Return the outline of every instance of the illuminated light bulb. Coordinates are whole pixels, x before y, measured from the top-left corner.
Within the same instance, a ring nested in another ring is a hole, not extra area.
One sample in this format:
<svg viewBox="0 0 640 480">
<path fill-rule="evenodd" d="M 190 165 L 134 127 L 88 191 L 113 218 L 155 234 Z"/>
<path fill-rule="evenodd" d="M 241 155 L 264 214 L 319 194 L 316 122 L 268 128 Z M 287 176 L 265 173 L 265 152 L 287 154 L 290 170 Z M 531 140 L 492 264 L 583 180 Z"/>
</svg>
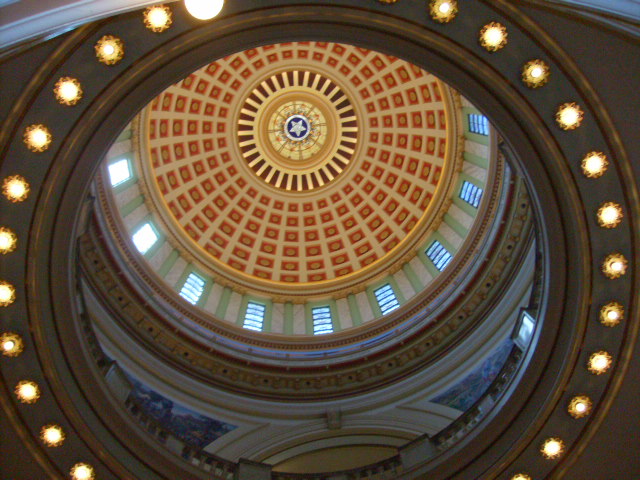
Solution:
<svg viewBox="0 0 640 480">
<path fill-rule="evenodd" d="M 622 254 L 618 253 L 614 253 L 607 256 L 604 261 L 602 265 L 602 271 L 606 277 L 612 279 L 616 279 L 624 275 L 627 269 L 628 263 L 626 259 Z"/>
<path fill-rule="evenodd" d="M 440 23 L 447 23 L 454 19 L 458 11 L 457 0 L 431 0 L 429 6 L 430 14 L 432 19 Z"/>
<path fill-rule="evenodd" d="M 36 402 L 40 397 L 40 391 L 39 387 L 35 382 L 23 380 L 17 384 L 15 389 L 15 393 L 20 402 L 27 404 L 32 404 Z"/>
<path fill-rule="evenodd" d="M 217 16 L 221 11 L 224 4 L 224 0 L 185 0 L 185 6 L 188 12 L 195 18 L 201 20 L 209 20 Z"/>
<path fill-rule="evenodd" d="M 40 153 L 46 151 L 49 147 L 52 140 L 52 136 L 49 130 L 45 125 L 39 124 L 36 124 L 26 127 L 23 136 L 23 141 L 29 150 L 36 153 Z"/>
<path fill-rule="evenodd" d="M 603 175 L 606 171 L 609 163 L 606 156 L 601 152 L 592 151 L 588 153 L 583 159 L 581 164 L 584 175 L 589 178 L 597 178 Z"/>
<path fill-rule="evenodd" d="M 0 307 L 6 307 L 10 305 L 15 301 L 16 297 L 16 292 L 14 286 L 4 281 L 0 281 Z"/>
<path fill-rule="evenodd" d="M 27 198 L 30 190 L 30 186 L 22 176 L 18 175 L 14 175 L 4 179 L 2 187 L 3 195 L 10 201 L 15 203 L 23 201 Z"/>
<path fill-rule="evenodd" d="M 580 107 L 575 103 L 564 103 L 558 109 L 555 118 L 559 126 L 564 130 L 574 130 L 580 126 L 584 117 L 584 113 Z"/>
<path fill-rule="evenodd" d="M 57 447 L 61 446 L 64 442 L 66 436 L 62 428 L 58 425 L 50 424 L 42 427 L 40 434 L 41 439 L 47 446 L 52 447 Z"/>
<path fill-rule="evenodd" d="M 17 334 L 10 332 L 5 332 L 0 335 L 0 344 L 2 347 L 2 354 L 9 357 L 15 357 L 21 354 L 24 349 L 23 339 Z"/>
<path fill-rule="evenodd" d="M 480 32 L 479 42 L 482 46 L 489 51 L 494 52 L 506 46 L 507 42 L 507 36 L 508 36 L 506 28 L 502 24 L 495 22 L 491 22 L 483 27 Z"/>
<path fill-rule="evenodd" d="M 172 23 L 172 13 L 169 7 L 162 5 L 156 5 L 147 8 L 144 13 L 144 25 L 150 30 L 156 33 L 160 33 L 168 29 Z"/>
<path fill-rule="evenodd" d="M 561 439 L 557 438 L 548 438 L 544 443 L 541 449 L 543 456 L 548 459 L 553 459 L 557 458 L 563 454 L 564 450 L 564 443 Z"/>
<path fill-rule="evenodd" d="M 17 237 L 15 233 L 10 229 L 4 227 L 0 227 L 0 254 L 7 254 L 14 251 L 17 247 Z"/>
<path fill-rule="evenodd" d="M 623 216 L 622 208 L 619 204 L 612 202 L 608 202 L 603 204 L 600 208 L 597 213 L 597 217 L 599 225 L 604 228 L 614 228 L 618 226 L 622 220 Z"/>
<path fill-rule="evenodd" d="M 532 479 L 529 475 L 521 473 L 518 473 L 511 478 L 511 480 L 532 480 Z"/>
<path fill-rule="evenodd" d="M 116 64 L 121 61 L 124 56 L 124 43 L 117 37 L 110 35 L 105 35 L 99 39 L 95 46 L 95 50 L 96 56 L 101 63 L 111 66 Z"/>
<path fill-rule="evenodd" d="M 599 317 L 601 324 L 607 327 L 615 327 L 623 320 L 624 316 L 624 307 L 617 302 L 610 302 L 602 307 L 600 311 L 600 317 Z"/>
<path fill-rule="evenodd" d="M 588 370 L 595 375 L 599 375 L 605 373 L 611 366 L 612 362 L 612 358 L 610 354 L 604 351 L 600 351 L 592 354 L 589 359 L 588 366 Z"/>
<path fill-rule="evenodd" d="M 592 406 L 592 402 L 590 398 L 583 395 L 572 398 L 568 406 L 568 413 L 573 417 L 577 419 L 582 418 L 588 416 L 591 412 Z"/>
<path fill-rule="evenodd" d="M 526 85 L 531 88 L 537 88 L 543 86 L 548 82 L 550 75 L 550 68 L 543 60 L 535 59 L 524 64 L 522 72 L 522 79 L 525 84 Z"/>
<path fill-rule="evenodd" d="M 58 102 L 63 105 L 72 106 L 77 104 L 81 100 L 83 93 L 81 85 L 77 79 L 70 77 L 63 77 L 59 79 L 54 88 L 54 93 Z"/>
<path fill-rule="evenodd" d="M 90 465 L 83 463 L 76 463 L 72 468 L 70 472 L 71 478 L 74 480 L 93 480 L 95 477 L 94 469 Z"/>
</svg>

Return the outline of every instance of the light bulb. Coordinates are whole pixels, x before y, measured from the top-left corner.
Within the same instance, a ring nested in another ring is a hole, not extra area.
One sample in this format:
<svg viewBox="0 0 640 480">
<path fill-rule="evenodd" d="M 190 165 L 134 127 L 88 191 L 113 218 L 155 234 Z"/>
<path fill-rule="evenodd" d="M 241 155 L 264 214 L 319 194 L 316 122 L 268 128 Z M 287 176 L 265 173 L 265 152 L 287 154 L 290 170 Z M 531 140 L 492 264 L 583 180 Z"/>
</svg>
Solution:
<svg viewBox="0 0 640 480">
<path fill-rule="evenodd" d="M 23 135 L 23 141 L 30 151 L 38 153 L 46 151 L 49 147 L 52 140 L 52 136 L 49 130 L 45 125 L 39 124 L 35 124 L 27 127 L 26 128 Z"/>
<path fill-rule="evenodd" d="M 479 42 L 482 46 L 489 51 L 494 52 L 506 46 L 507 42 L 507 36 L 508 36 L 506 28 L 502 24 L 495 22 L 491 22 L 483 27 L 480 32 Z"/>
<path fill-rule="evenodd" d="M 73 480 L 91 480 L 95 478 L 94 469 L 90 465 L 83 463 L 78 463 L 72 467 L 70 473 Z"/>
<path fill-rule="evenodd" d="M 7 282 L 0 281 L 0 306 L 5 307 L 11 305 L 15 301 L 16 295 L 15 287 Z"/>
<path fill-rule="evenodd" d="M 30 404 L 35 403 L 39 399 L 40 395 L 40 391 L 38 386 L 35 382 L 23 380 L 18 383 L 15 389 L 15 393 L 19 400 L 23 403 Z"/>
<path fill-rule="evenodd" d="M 82 97 L 83 92 L 80 84 L 77 79 L 70 77 L 64 77 L 59 79 L 54 88 L 55 95 L 58 102 L 64 105 L 71 106 L 76 105 Z"/>
<path fill-rule="evenodd" d="M 65 434 L 61 427 L 57 425 L 44 425 L 41 430 L 41 439 L 47 446 L 52 447 L 56 447 L 61 446 L 64 442 L 65 438 Z"/>
<path fill-rule="evenodd" d="M 217 16 L 221 11 L 224 4 L 224 0 L 185 0 L 185 6 L 188 12 L 195 18 L 202 20 L 209 20 Z"/>
<path fill-rule="evenodd" d="M 0 227 L 0 253 L 5 254 L 9 253 L 15 250 L 17 246 L 17 237 L 15 233 L 11 230 L 4 227 Z"/>
<path fill-rule="evenodd" d="M 155 5 L 157 6 L 152 6 L 146 9 L 144 13 L 144 20 L 145 26 L 153 32 L 160 33 L 168 29 L 172 23 L 172 13 L 169 7 L 162 5 Z"/>
<path fill-rule="evenodd" d="M 593 403 L 589 397 L 582 395 L 572 398 L 568 406 L 568 413 L 574 418 L 579 419 L 588 416 L 591 412 L 592 407 Z"/>
<path fill-rule="evenodd" d="M 580 126 L 584 117 L 584 113 L 580 107 L 575 103 L 565 103 L 559 107 L 555 117 L 558 124 L 563 130 L 574 130 Z"/>
<path fill-rule="evenodd" d="M 18 175 L 14 175 L 4 179 L 2 187 L 3 195 L 10 201 L 15 203 L 23 201 L 27 198 L 30 189 L 29 185 L 24 178 Z"/>
<path fill-rule="evenodd" d="M 121 39 L 112 35 L 105 35 L 99 39 L 95 45 L 95 52 L 96 56 L 101 63 L 111 66 L 116 64 L 124 58 L 124 44 Z"/>
<path fill-rule="evenodd" d="M 588 364 L 588 368 L 591 373 L 598 375 L 605 373 L 611 366 L 612 362 L 612 358 L 610 354 L 604 351 L 596 352 L 590 356 Z"/>
<path fill-rule="evenodd" d="M 597 213 L 598 222 L 601 227 L 608 228 L 614 228 L 618 226 L 623 218 L 623 214 L 621 206 L 619 204 L 612 202 L 608 202 L 603 204 L 600 208 Z"/>
<path fill-rule="evenodd" d="M 606 171 L 609 163 L 606 156 L 602 152 L 598 152 L 594 151 L 589 153 L 583 158 L 582 163 L 582 167 L 583 173 L 586 177 L 591 178 L 597 178 L 603 175 Z"/>
<path fill-rule="evenodd" d="M 557 438 L 548 438 L 544 443 L 541 449 L 542 454 L 548 459 L 553 459 L 559 457 L 564 451 L 564 443 L 561 439 Z"/>
</svg>

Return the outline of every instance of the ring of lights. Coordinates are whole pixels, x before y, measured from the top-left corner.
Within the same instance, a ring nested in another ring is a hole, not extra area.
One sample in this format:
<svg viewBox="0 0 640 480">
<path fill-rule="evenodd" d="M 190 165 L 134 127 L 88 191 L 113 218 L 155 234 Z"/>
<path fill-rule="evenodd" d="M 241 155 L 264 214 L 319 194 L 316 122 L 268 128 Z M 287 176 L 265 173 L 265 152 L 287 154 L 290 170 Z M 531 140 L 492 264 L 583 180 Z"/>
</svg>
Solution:
<svg viewBox="0 0 640 480">
<path fill-rule="evenodd" d="M 237 42 L 255 43 L 256 38 L 281 37 L 283 29 L 294 21 L 319 36 L 385 44 L 390 50 L 407 53 L 418 65 L 431 60 L 432 70 L 453 82 L 466 83 L 465 92 L 481 106 L 494 108 L 492 118 L 518 154 L 519 164 L 528 174 L 539 210 L 546 252 L 545 321 L 539 335 L 538 348 L 528 353 L 529 366 L 523 374 L 528 387 L 517 390 L 505 403 L 502 414 L 477 427 L 467 438 L 463 462 L 460 449 L 454 447 L 439 459 L 413 471 L 431 472 L 439 478 L 481 470 L 486 478 L 515 474 L 526 461 L 535 467 L 539 479 L 567 468 L 552 462 L 535 463 L 542 440 L 562 433 L 568 446 L 577 450 L 593 433 L 621 382 L 632 348 L 622 328 L 603 336 L 597 318 L 599 307 L 615 297 L 628 311 L 630 337 L 637 334 L 637 303 L 632 301 L 637 275 L 630 227 L 640 214 L 627 195 L 637 198 L 637 186 L 624 151 L 616 144 L 609 145 L 605 137 L 617 138 L 616 128 L 606 121 L 606 111 L 589 91 L 576 89 L 567 76 L 580 77 L 580 85 L 590 85 L 557 45 L 540 35 L 553 57 L 550 61 L 558 87 L 543 93 L 554 99 L 580 98 L 583 105 L 597 105 L 585 111 L 590 148 L 608 149 L 617 166 L 607 171 L 607 183 L 585 183 L 578 166 L 584 147 L 574 137 L 559 134 L 552 120 L 539 116 L 525 100 L 532 94 L 512 85 L 484 63 L 460 48 L 460 42 L 444 39 L 447 30 L 440 29 L 436 40 L 411 22 L 368 12 L 360 18 L 356 10 L 310 6 L 298 15 L 275 9 L 267 20 L 262 10 L 242 13 L 183 37 L 179 49 L 163 48 L 159 40 L 149 42 L 148 49 L 159 48 L 165 55 L 152 54 L 146 59 L 124 59 L 120 68 L 131 68 L 135 75 L 118 76 L 122 70 L 96 73 L 90 80 L 111 88 L 94 98 L 88 92 L 85 106 L 66 117 L 58 114 L 53 99 L 40 94 L 37 81 L 27 86 L 16 103 L 25 110 L 6 121 L 0 134 L 3 160 L 2 175 L 25 173 L 32 190 L 39 193 L 35 201 L 8 205 L 8 222 L 17 217 L 23 220 L 11 225 L 25 246 L 3 261 L 4 274 L 20 289 L 3 328 L 20 331 L 28 347 L 15 361 L 35 375 L 39 371 L 59 402 L 46 395 L 33 408 L 48 408 L 49 415 L 64 417 L 74 428 L 67 441 L 78 455 L 95 465 L 100 477 L 179 478 L 198 474 L 186 466 L 180 467 L 146 444 L 135 430 L 111 412 L 112 406 L 84 353 L 84 342 L 72 317 L 77 316 L 73 282 L 63 282 L 73 271 L 73 248 L 68 239 L 78 212 L 78 202 L 89 183 L 98 158 L 118 132 L 133 103 L 140 109 L 150 97 L 144 90 L 159 91 L 166 80 L 144 74 L 172 61 L 182 74 L 197 67 L 197 62 L 211 53 L 211 37 L 231 33 Z M 42 170 L 24 170 L 20 130 L 27 124 L 41 121 L 55 127 L 53 147 L 38 157 Z M 39 70 L 40 81 L 52 69 L 65 67 L 71 73 L 86 63 L 86 57 L 68 55 L 68 49 L 107 32 L 105 26 L 95 26 L 74 34 Z M 504 23 L 535 29 L 526 17 L 501 0 L 488 9 L 482 1 L 470 5 L 458 15 L 495 16 Z M 615 236 L 582 213 L 595 212 L 603 201 L 617 201 L 631 220 L 617 227 Z M 586 387 L 594 404 L 593 423 L 580 423 L 562 416 L 568 399 Z M 622 250 L 631 262 L 631 272 L 621 279 L 607 280 L 600 272 L 600 264 L 613 248 Z M 585 370 L 586 359 L 601 345 L 614 357 L 614 370 L 593 380 Z M 44 455 L 33 439 L 25 435 L 25 443 L 46 471 L 54 478 L 71 467 L 55 453 Z M 4 394 L 0 400 L 12 423 L 21 430 L 40 431 L 35 420 L 18 412 L 18 407 Z M 2 364 L 2 382 L 12 383 L 16 375 L 9 362 Z M 511 101 L 497 104 L 481 99 L 488 90 Z M 119 458 L 110 453 L 124 444 L 115 431 L 137 442 L 120 451 Z M 135 29 L 140 19 L 133 18 L 117 26 L 125 37 L 127 28 Z M 373 19 L 386 27 L 384 35 L 368 27 Z M 536 47 L 524 27 L 515 33 Z M 73 132 L 76 142 L 58 143 L 60 139 Z M 571 248 L 564 242 L 568 231 L 573 235 Z M 227 53 L 220 45 L 213 50 L 219 57 Z M 304 34 L 292 28 L 291 37 L 304 38 Z M 574 273 L 569 283 L 565 266 Z M 550 312 L 548 304 L 562 306 Z M 51 267 L 50 278 L 41 274 Z M 525 60 L 514 55 L 513 62 Z"/>
<path fill-rule="evenodd" d="M 321 187 L 335 179 L 349 164 L 356 150 L 358 129 L 355 111 L 346 94 L 331 80 L 320 74 L 307 71 L 294 70 L 271 75 L 254 88 L 244 103 L 238 125 L 238 139 L 240 151 L 252 171 L 270 185 L 287 191 L 304 192 Z M 286 127 L 297 119 L 296 125 L 306 124 L 305 132 L 296 139 Z"/>
</svg>

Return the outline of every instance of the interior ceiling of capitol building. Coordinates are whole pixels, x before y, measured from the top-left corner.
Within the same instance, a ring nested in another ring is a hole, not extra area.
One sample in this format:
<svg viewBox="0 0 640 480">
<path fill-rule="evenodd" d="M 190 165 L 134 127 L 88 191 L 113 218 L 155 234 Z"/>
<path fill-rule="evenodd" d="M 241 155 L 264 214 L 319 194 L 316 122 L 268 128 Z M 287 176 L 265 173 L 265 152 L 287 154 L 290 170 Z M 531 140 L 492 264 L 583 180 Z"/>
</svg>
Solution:
<svg viewBox="0 0 640 480">
<path fill-rule="evenodd" d="M 631 479 L 640 475 L 634 447 L 640 426 L 620 413 L 637 411 L 638 239 L 640 144 L 632 124 L 638 108 L 638 3 L 632 2 L 348 0 L 299 3 L 287 0 L 226 0 L 214 19 L 196 20 L 182 2 L 22 2 L 0 2 L 0 82 L 2 89 L 0 144 L 0 330 L 1 478 L 289 480 L 404 479 Z"/>
</svg>

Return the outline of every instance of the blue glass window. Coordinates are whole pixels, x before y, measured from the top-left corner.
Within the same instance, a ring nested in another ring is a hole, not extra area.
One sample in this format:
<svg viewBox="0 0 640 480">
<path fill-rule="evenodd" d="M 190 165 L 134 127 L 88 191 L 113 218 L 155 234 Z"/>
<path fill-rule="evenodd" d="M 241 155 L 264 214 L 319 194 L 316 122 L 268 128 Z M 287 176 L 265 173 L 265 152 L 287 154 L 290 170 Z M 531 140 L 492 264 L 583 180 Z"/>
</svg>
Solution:
<svg viewBox="0 0 640 480">
<path fill-rule="evenodd" d="M 316 307 L 312 309 L 313 331 L 314 335 L 325 334 L 333 332 L 333 327 L 331 315 L 331 310 L 329 306 L 324 306 L 322 307 Z"/>
<path fill-rule="evenodd" d="M 375 290 L 374 293 L 375 296 L 382 313 L 384 315 L 394 310 L 400 306 L 396 296 L 390 284 L 385 284 L 385 285 Z"/>
<path fill-rule="evenodd" d="M 452 258 L 452 254 L 438 241 L 434 241 L 429 248 L 425 252 L 428 258 L 432 261 L 436 268 L 440 271 L 444 270 Z"/>
<path fill-rule="evenodd" d="M 264 318 L 266 309 L 265 305 L 253 302 L 249 302 L 246 310 L 244 319 L 243 328 L 252 330 L 257 331 L 262 331 L 263 329 Z"/>
<path fill-rule="evenodd" d="M 206 284 L 205 280 L 198 275 L 194 273 L 190 273 L 185 282 L 180 292 L 180 296 L 181 296 L 190 303 L 194 305 L 197 303 L 201 296 L 204 291 L 205 284 Z"/>
<path fill-rule="evenodd" d="M 468 203 L 473 207 L 478 208 L 483 192 L 483 190 L 472 183 L 464 180 L 460 193 L 460 198 Z"/>
<path fill-rule="evenodd" d="M 469 132 L 485 136 L 489 136 L 489 124 L 488 119 L 484 115 L 476 114 L 468 114 Z"/>
</svg>

